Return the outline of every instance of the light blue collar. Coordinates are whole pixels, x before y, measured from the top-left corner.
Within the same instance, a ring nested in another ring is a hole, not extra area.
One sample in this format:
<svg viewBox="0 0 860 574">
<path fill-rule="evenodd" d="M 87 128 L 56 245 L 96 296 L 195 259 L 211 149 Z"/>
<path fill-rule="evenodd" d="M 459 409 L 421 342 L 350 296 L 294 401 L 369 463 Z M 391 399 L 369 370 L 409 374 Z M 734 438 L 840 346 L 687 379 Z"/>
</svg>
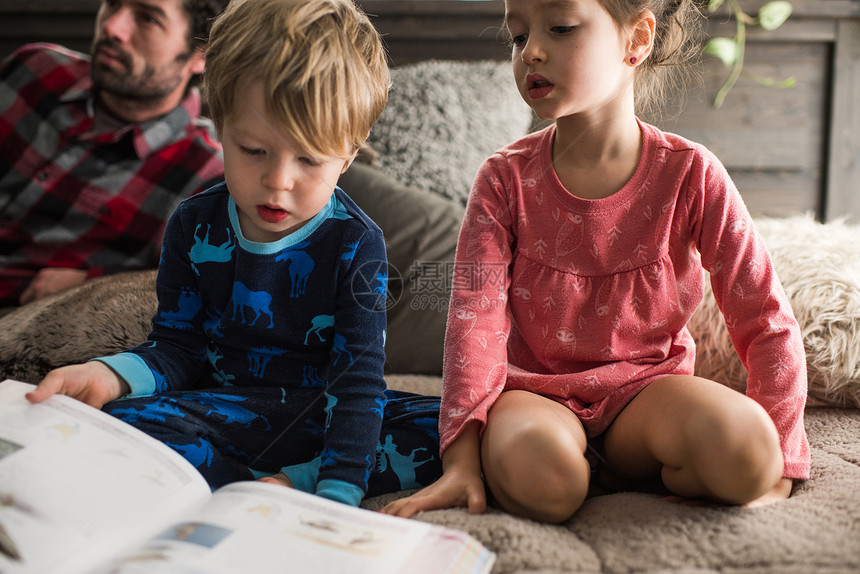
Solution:
<svg viewBox="0 0 860 574">
<path fill-rule="evenodd" d="M 231 195 L 228 199 L 228 211 L 231 224 L 237 237 L 240 247 L 246 251 L 257 254 L 275 254 L 305 240 L 318 229 L 325 220 L 331 217 L 339 203 L 333 192 L 323 209 L 298 230 L 276 241 L 265 243 L 252 241 L 246 238 L 242 232 L 235 202 Z"/>
</svg>

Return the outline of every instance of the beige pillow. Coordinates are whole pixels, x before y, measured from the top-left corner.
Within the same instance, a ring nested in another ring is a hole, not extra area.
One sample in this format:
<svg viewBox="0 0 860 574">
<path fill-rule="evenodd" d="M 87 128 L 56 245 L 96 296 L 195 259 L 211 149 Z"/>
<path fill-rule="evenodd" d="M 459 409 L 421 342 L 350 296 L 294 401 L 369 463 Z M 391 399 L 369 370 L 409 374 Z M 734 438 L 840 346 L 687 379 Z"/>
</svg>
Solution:
<svg viewBox="0 0 860 574">
<path fill-rule="evenodd" d="M 840 221 L 822 225 L 806 215 L 782 219 L 756 219 L 756 226 L 771 254 L 776 269 L 800 325 L 807 357 L 809 387 L 807 404 L 860 407 L 860 227 L 848 225 Z M 724 322 L 708 284 L 704 300 L 690 321 L 689 327 L 697 343 L 696 374 L 728 385 L 743 392 L 746 385 L 746 372 L 733 348 Z"/>
</svg>

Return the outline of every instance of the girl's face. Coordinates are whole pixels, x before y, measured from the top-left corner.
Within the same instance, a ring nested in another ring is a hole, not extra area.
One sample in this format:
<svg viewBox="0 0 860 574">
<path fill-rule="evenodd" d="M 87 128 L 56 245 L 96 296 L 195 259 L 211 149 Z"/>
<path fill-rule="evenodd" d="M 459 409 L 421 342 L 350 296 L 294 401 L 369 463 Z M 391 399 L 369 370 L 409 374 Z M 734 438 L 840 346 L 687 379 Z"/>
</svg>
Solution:
<svg viewBox="0 0 860 574">
<path fill-rule="evenodd" d="M 576 114 L 595 114 L 612 109 L 612 104 L 632 89 L 633 68 L 629 63 L 627 35 L 621 31 L 599 0 L 505 0 L 505 22 L 512 41 L 512 61 L 515 80 L 522 97 L 541 119 L 556 119 Z"/>
</svg>

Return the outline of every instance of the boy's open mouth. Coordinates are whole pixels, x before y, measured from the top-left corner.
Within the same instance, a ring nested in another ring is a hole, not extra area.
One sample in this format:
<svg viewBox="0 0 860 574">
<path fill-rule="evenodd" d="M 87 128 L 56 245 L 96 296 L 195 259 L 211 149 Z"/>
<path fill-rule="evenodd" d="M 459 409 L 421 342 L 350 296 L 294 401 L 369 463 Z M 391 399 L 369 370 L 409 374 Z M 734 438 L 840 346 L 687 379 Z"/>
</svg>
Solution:
<svg viewBox="0 0 860 574">
<path fill-rule="evenodd" d="M 257 208 L 258 214 L 260 218 L 269 223 L 279 223 L 285 220 L 289 216 L 289 212 L 280 208 L 272 207 L 265 205 L 258 205 Z"/>
</svg>

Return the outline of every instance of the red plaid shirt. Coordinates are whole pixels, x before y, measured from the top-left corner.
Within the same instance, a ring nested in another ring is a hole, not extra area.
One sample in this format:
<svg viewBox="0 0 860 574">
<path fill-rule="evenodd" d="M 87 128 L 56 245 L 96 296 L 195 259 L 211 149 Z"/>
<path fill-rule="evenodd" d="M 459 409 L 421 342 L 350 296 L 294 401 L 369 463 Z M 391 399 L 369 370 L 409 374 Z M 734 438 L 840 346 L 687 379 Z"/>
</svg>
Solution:
<svg viewBox="0 0 860 574">
<path fill-rule="evenodd" d="M 54 45 L 38 44 L 21 48 L 0 65 L 0 307 L 14 304 L 38 270 L 49 266 L 87 270 L 89 277 L 126 270 L 157 267 L 163 230 L 168 217 L 181 200 L 224 179 L 221 149 L 209 122 L 199 117 L 201 106 L 198 90 L 192 90 L 179 107 L 162 117 L 142 124 L 130 124 L 115 132 L 92 134 L 94 104 L 87 56 Z"/>
</svg>

